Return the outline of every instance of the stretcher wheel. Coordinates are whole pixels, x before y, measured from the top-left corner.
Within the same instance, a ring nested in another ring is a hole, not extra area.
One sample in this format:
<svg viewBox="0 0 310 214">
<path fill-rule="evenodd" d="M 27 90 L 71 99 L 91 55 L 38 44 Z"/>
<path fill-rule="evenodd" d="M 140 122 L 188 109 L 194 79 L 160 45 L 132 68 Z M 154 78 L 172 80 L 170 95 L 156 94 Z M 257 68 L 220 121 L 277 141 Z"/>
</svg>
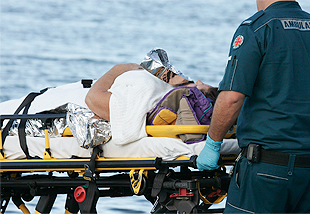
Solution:
<svg viewBox="0 0 310 214">
<path fill-rule="evenodd" d="M 79 186 L 75 189 L 74 194 L 75 200 L 80 203 L 81 203 L 85 200 L 86 196 L 86 191 L 84 187 L 80 186 Z"/>
</svg>

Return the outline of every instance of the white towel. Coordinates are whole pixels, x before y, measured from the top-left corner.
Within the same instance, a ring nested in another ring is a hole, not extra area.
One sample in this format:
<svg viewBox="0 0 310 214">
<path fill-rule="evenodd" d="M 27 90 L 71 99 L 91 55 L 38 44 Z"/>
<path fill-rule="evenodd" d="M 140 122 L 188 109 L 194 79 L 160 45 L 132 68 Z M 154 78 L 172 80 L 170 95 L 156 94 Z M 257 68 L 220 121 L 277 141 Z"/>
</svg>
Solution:
<svg viewBox="0 0 310 214">
<path fill-rule="evenodd" d="M 109 90 L 112 94 L 110 101 L 110 115 L 112 138 L 117 145 L 124 145 L 140 139 L 147 136 L 145 128 L 146 124 L 146 118 L 147 112 L 151 110 L 165 94 L 173 88 L 173 87 L 144 70 L 137 70 L 135 71 L 130 71 L 123 74 L 117 78 L 112 86 Z"/>
</svg>

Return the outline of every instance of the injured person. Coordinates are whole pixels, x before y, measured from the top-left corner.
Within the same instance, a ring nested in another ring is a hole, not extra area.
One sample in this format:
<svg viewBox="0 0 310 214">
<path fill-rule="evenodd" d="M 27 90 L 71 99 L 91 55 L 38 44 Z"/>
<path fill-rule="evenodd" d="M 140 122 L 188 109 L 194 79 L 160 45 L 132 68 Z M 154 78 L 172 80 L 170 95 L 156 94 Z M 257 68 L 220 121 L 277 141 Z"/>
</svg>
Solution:
<svg viewBox="0 0 310 214">
<path fill-rule="evenodd" d="M 84 87 L 79 83 L 70 84 L 50 89 L 33 100 L 27 114 L 32 114 L 50 110 L 65 105 L 73 104 L 94 113 L 88 116 L 93 117 L 104 121 L 108 128 L 107 132 L 111 135 L 102 146 L 103 151 L 101 155 L 107 158 L 146 158 L 161 157 L 165 160 L 172 160 L 180 156 L 187 156 L 198 155 L 204 146 L 205 142 L 204 136 L 196 138 L 185 135 L 179 138 L 161 137 L 150 137 L 146 130 L 146 125 L 169 124 L 181 124 L 185 125 L 200 124 L 205 125 L 209 124 L 213 106 L 217 95 L 217 89 L 198 81 L 194 83 L 180 73 L 172 72 L 174 68 L 169 65 L 164 69 L 150 69 L 150 61 L 140 66 L 134 63 L 116 65 L 95 82 L 90 89 Z M 77 130 L 85 128 L 85 123 L 79 127 L 71 125 L 70 129 L 75 137 L 50 137 L 50 148 L 55 158 L 71 158 L 72 156 L 89 157 L 92 150 L 78 141 Z M 3 143 L 3 149 L 8 159 L 20 159 L 26 158 L 19 144 L 19 138 L 15 135 L 8 135 Z M 196 97 L 195 104 L 202 101 L 197 98 L 202 94 L 206 109 L 202 115 L 194 121 L 188 119 L 188 109 L 198 112 L 189 104 L 185 102 L 193 93 Z M 45 144 L 41 137 L 27 136 L 27 144 L 31 157 L 43 156 Z M 0 104 L 0 115 L 13 114 L 15 110 L 23 100 L 24 99 L 8 101 Z M 239 150 L 236 139 L 225 139 L 221 149 L 221 154 L 237 154 Z M 171 91 L 180 91 L 187 94 L 183 100 L 184 95 L 172 95 Z M 162 112 L 169 115 L 169 121 L 162 117 Z M 177 100 L 178 104 L 169 106 L 173 100 Z M 170 102 L 168 106 L 163 102 Z M 67 114 L 67 123 L 70 119 Z"/>
</svg>

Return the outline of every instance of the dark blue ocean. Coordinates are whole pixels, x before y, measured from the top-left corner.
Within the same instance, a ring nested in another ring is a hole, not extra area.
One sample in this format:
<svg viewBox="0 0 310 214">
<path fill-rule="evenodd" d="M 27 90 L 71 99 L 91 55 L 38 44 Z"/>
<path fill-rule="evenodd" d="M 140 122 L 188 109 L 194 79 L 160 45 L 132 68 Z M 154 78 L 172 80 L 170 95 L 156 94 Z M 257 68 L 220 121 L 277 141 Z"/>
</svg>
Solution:
<svg viewBox="0 0 310 214">
<path fill-rule="evenodd" d="M 0 102 L 19 98 L 31 92 L 40 90 L 47 87 L 52 87 L 79 81 L 84 78 L 98 78 L 115 64 L 131 62 L 140 63 L 147 52 L 156 47 L 160 47 L 166 50 L 172 64 L 178 69 L 195 80 L 199 79 L 216 87 L 221 79 L 226 65 L 231 39 L 235 30 L 242 21 L 256 12 L 256 5 L 254 0 L 242 0 L 238 1 L 228 0 L 158 0 L 154 1 L 146 0 L 54 0 L 0 0 Z M 110 198 L 101 198 L 98 203 L 97 209 L 99 213 L 111 214 L 140 213 L 149 213 L 152 207 L 150 203 L 142 197 Z M 64 213 L 65 196 L 61 194 L 56 201 L 52 213 Z M 299 0 L 304 10 L 310 12 L 310 0 Z M 5 213 L 20 213 L 12 202 Z M 27 203 L 28 207 L 33 214 L 37 199 Z"/>
</svg>

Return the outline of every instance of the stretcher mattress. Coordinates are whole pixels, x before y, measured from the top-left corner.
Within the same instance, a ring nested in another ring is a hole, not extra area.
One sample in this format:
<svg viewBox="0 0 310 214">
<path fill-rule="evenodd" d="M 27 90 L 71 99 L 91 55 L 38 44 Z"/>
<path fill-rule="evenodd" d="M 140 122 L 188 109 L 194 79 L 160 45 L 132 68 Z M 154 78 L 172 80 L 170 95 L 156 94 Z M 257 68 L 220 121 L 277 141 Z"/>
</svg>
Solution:
<svg viewBox="0 0 310 214">
<path fill-rule="evenodd" d="M 165 160 L 172 160 L 180 156 L 187 156 L 198 155 L 204 146 L 205 141 L 192 144 L 185 144 L 181 139 L 162 137 L 146 137 L 129 144 L 121 145 L 118 144 L 112 140 L 102 146 L 103 150 L 102 156 L 109 158 L 144 158 L 161 157 Z M 73 137 L 58 137 L 56 138 L 50 138 L 50 148 L 54 158 L 71 158 L 72 156 L 83 157 L 90 157 L 91 149 L 84 149 L 79 146 L 77 140 Z M 4 145 L 4 151 L 7 158 L 12 160 L 25 158 L 25 155 L 20 147 L 18 136 L 8 136 Z M 37 156 L 43 158 L 43 154 L 45 150 L 45 139 L 40 137 L 32 137 L 26 136 L 29 151 L 31 156 Z M 221 148 L 221 154 L 237 154 L 240 150 L 237 144 L 237 139 L 225 139 Z"/>
</svg>

